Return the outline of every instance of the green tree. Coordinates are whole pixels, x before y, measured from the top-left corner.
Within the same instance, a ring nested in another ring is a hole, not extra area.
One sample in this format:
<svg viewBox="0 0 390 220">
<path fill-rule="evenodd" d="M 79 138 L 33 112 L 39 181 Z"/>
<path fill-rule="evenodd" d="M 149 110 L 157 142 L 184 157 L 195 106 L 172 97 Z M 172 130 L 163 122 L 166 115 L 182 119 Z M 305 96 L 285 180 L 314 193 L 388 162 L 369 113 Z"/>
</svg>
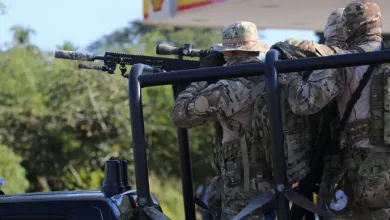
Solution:
<svg viewBox="0 0 390 220">
<path fill-rule="evenodd" d="M 53 52 L 42 51 L 30 43 L 30 38 L 34 30 L 16 25 L 13 29 L 14 39 L 13 46 L 0 53 L 0 84 L 1 88 L 0 93 L 0 144 L 11 147 L 14 152 L 22 158 L 22 166 L 26 169 L 29 182 L 29 191 L 71 190 L 78 189 L 97 189 L 101 187 L 104 167 L 104 162 L 112 158 L 121 158 L 129 160 L 130 180 L 134 183 L 133 151 L 127 90 L 127 80 L 118 75 L 110 75 L 90 70 L 81 70 L 77 68 L 78 62 L 54 59 Z M 164 197 L 165 209 L 175 211 L 182 207 L 180 191 L 180 167 L 176 133 L 176 129 L 169 120 L 169 113 L 173 105 L 172 86 L 161 86 L 142 90 L 144 108 L 145 130 L 150 172 L 161 182 L 151 181 L 152 189 L 163 187 L 156 196 Z M 89 46 L 91 52 L 101 52 L 105 50 L 151 55 L 155 55 L 155 48 L 158 43 L 166 42 L 179 46 L 185 43 L 193 43 L 196 48 L 207 48 L 218 40 L 218 31 L 210 29 L 195 29 L 145 25 L 134 21 L 130 26 L 103 37 Z M 204 174 L 211 171 L 212 154 L 211 149 L 212 135 L 210 125 L 190 129 L 190 139 L 195 180 L 201 181 Z M 71 42 L 64 42 L 58 49 L 78 50 Z M 177 218 L 182 220 L 182 212 L 178 213 Z M 175 201 L 173 206 L 169 201 Z"/>
<path fill-rule="evenodd" d="M 78 50 L 78 46 L 77 48 L 73 43 L 69 41 L 65 41 L 62 45 L 57 45 L 57 49 L 59 50 L 63 50 L 76 51 Z"/>
<path fill-rule="evenodd" d="M 4 3 L 0 2 L 0 15 L 3 15 L 7 13 L 7 11 L 6 7 Z"/>
<path fill-rule="evenodd" d="M 26 170 L 20 165 L 22 158 L 14 153 L 12 149 L 9 148 L 4 145 L 0 145 L 0 153 L 1 157 L 0 162 L 0 177 L 3 177 L 5 180 L 5 186 L 0 189 L 7 194 L 20 193 L 24 193 L 27 189 L 29 185 L 28 181 L 26 177 Z"/>
<path fill-rule="evenodd" d="M 18 25 L 16 25 L 10 28 L 13 33 L 13 38 L 14 44 L 19 45 L 26 45 L 30 43 L 30 40 L 31 36 L 35 34 L 35 30 L 31 29 L 32 28 L 25 27 Z"/>
<path fill-rule="evenodd" d="M 218 29 L 202 28 L 184 28 L 165 25 L 153 26 L 155 25 L 146 25 L 139 22 L 131 22 L 129 26 L 105 36 L 94 42 L 89 45 L 89 50 L 96 52 L 111 51 L 135 53 L 154 56 L 158 56 L 155 52 L 156 46 L 161 43 L 168 43 L 175 46 L 181 46 L 185 43 L 192 43 L 194 48 L 206 49 L 220 40 L 220 33 Z M 149 152 L 148 156 L 151 169 L 155 170 L 160 176 L 175 176 L 180 177 L 180 172 L 179 151 L 177 143 L 176 129 L 169 119 L 169 114 L 173 106 L 173 96 L 171 86 L 162 86 L 160 87 L 147 88 L 142 91 L 144 107 L 145 129 Z M 190 142 L 192 157 L 194 175 L 197 182 L 202 181 L 202 177 L 206 174 L 211 172 L 212 150 L 211 151 L 212 134 L 210 125 L 190 129 Z"/>
<path fill-rule="evenodd" d="M 96 77 L 95 73 L 81 71 L 76 68 L 77 64 L 64 61 L 53 62 L 52 56 L 38 50 L 32 50 L 27 47 L 21 47 L 15 46 L 6 52 L 0 54 L 0 67 L 4 73 L 0 77 L 2 88 L 0 95 L 0 116 L 2 120 L 0 134 L 3 138 L 2 142 L 13 147 L 15 151 L 22 156 L 24 160 L 23 164 L 27 169 L 32 191 L 93 188 L 100 188 L 95 183 L 101 180 L 104 161 L 119 154 L 118 146 L 129 145 L 129 129 L 127 121 L 122 119 L 129 117 L 127 104 L 123 102 L 126 98 L 126 92 L 122 89 L 127 87 L 122 78 L 103 75 Z M 131 160 L 131 155 L 127 154 L 125 158 Z M 127 134 L 122 138 L 122 132 Z M 95 172 L 95 176 L 89 176 Z M 94 179 L 94 184 L 90 183 Z"/>
</svg>

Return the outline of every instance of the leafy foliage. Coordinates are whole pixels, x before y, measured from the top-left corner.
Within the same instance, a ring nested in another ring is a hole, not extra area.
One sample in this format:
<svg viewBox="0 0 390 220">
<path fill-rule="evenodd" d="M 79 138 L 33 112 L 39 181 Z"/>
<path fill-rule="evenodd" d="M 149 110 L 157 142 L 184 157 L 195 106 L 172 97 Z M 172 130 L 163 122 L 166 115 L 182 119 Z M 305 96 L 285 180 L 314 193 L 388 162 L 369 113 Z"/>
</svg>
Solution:
<svg viewBox="0 0 390 220">
<path fill-rule="evenodd" d="M 89 50 L 98 53 L 105 51 L 114 51 L 157 56 L 155 52 L 156 46 L 160 43 L 168 43 L 175 46 L 181 46 L 185 43 L 191 43 L 197 48 L 208 48 L 213 44 L 218 42 L 220 36 L 218 30 L 205 28 L 182 28 L 162 25 L 160 26 L 146 25 L 136 21 L 130 23 L 130 26 L 103 37 L 89 45 Z M 154 170 L 162 176 L 175 176 L 180 177 L 180 173 L 179 150 L 177 144 L 176 130 L 169 119 L 169 113 L 173 105 L 173 96 L 171 86 L 163 86 L 143 89 L 142 96 L 143 96 L 145 125 L 145 133 L 149 150 L 149 164 L 151 169 Z M 196 128 L 190 130 L 190 140 L 194 170 L 195 179 L 202 182 L 202 176 L 209 172 L 211 167 L 211 145 L 212 139 L 211 130 L 211 126 L 204 126 Z"/>
<path fill-rule="evenodd" d="M 4 3 L 0 2 L 0 15 L 3 15 L 7 13 L 7 9 Z"/>
<path fill-rule="evenodd" d="M 165 215 L 169 216 L 172 219 L 185 219 L 183 208 L 183 203 L 181 187 L 181 183 L 177 179 L 173 179 L 169 181 L 165 182 L 152 173 L 149 179 L 151 186 L 150 190 L 156 195 L 161 205 L 161 207 Z"/>
<path fill-rule="evenodd" d="M 27 189 L 29 185 L 28 181 L 25 176 L 26 171 L 20 164 L 21 160 L 22 160 L 20 156 L 16 155 L 10 148 L 4 145 L 0 145 L 0 153 L 1 157 L 0 162 L 0 177 L 3 177 L 5 180 L 5 186 L 1 190 L 8 194 L 13 193 L 22 193 Z"/>
<path fill-rule="evenodd" d="M 7 193 L 15 192 L 86 189 L 100 189 L 103 180 L 104 162 L 114 157 L 128 160 L 130 174 L 134 174 L 132 142 L 128 99 L 127 94 L 127 81 L 119 75 L 108 75 L 104 73 L 88 70 L 81 70 L 76 67 L 78 63 L 66 60 L 55 60 L 52 52 L 43 51 L 30 43 L 30 37 L 35 31 L 27 27 L 17 26 L 12 28 L 14 40 L 7 48 L 0 49 L 0 87 L 0 144 L 0 155 L 7 155 L 7 159 L 0 161 L 0 175 L 5 175 L 10 188 L 6 188 Z M 177 144 L 176 129 L 169 120 L 169 113 L 173 105 L 173 97 L 171 85 L 142 89 L 144 109 L 145 129 L 151 184 L 151 189 L 160 200 L 166 213 L 174 219 L 184 219 L 183 205 L 181 191 L 179 150 Z M 193 29 L 164 26 L 158 27 L 132 22 L 129 26 L 103 37 L 89 46 L 89 51 L 96 52 L 110 51 L 135 53 L 155 56 L 155 48 L 158 43 L 166 42 L 180 46 L 185 43 L 193 43 L 196 48 L 207 48 L 218 41 L 218 31 L 210 29 Z M 211 145 L 212 139 L 211 126 L 202 126 L 190 130 L 190 142 L 194 175 L 194 179 L 198 182 L 202 181 L 203 176 L 212 172 Z M 64 42 L 56 47 L 67 51 L 79 49 L 70 42 Z M 16 175 L 8 176 L 9 169 Z M 134 184 L 134 175 L 129 175 Z"/>
</svg>

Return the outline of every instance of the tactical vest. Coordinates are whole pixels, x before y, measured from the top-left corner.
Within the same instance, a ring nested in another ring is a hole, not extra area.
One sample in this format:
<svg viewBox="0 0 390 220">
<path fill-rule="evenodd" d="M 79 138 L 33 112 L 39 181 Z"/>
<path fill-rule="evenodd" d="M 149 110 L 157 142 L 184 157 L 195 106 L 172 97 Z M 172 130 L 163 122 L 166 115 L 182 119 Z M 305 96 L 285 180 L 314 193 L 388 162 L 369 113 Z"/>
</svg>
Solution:
<svg viewBox="0 0 390 220">
<path fill-rule="evenodd" d="M 300 116 L 293 113 L 286 98 L 286 91 L 283 85 L 281 85 L 281 93 L 280 102 L 285 143 L 285 151 L 287 170 L 287 174 L 290 180 L 294 182 L 297 182 L 303 179 L 310 171 L 312 148 L 315 141 L 317 139 L 318 131 L 311 126 L 313 116 Z M 290 47 L 282 47 L 288 52 L 292 53 L 299 58 L 303 58 L 325 56 L 331 55 L 340 51 L 339 47 L 313 43 L 309 42 L 310 44 L 306 47 L 295 47 L 290 45 Z M 267 159 L 270 164 L 272 164 L 270 153 L 270 149 L 264 149 L 268 154 Z M 265 143 L 266 148 L 270 146 L 270 135 L 265 135 L 267 144 Z M 281 82 L 284 74 L 279 74 L 279 81 Z M 266 98 L 263 98 L 262 102 L 266 102 Z M 272 122 L 268 121 L 268 127 Z M 260 103 L 256 105 L 261 105 Z"/>
<path fill-rule="evenodd" d="M 368 138 L 370 139 L 370 144 L 377 146 L 381 146 L 390 147 L 390 63 L 378 64 L 372 74 L 371 79 L 372 81 L 370 90 L 371 94 L 370 105 L 370 118 L 364 120 L 360 120 L 356 123 L 348 123 L 345 129 L 347 136 L 347 141 L 351 144 L 355 143 L 363 139 Z M 363 52 L 374 52 L 373 48 L 367 46 L 361 45 L 351 48 Z"/>
<path fill-rule="evenodd" d="M 254 188 L 255 181 L 261 183 L 263 177 L 266 178 L 266 173 L 268 173 L 267 166 L 264 165 L 265 161 L 258 151 L 258 142 L 254 140 L 253 131 L 254 130 L 248 131 L 241 126 L 239 121 L 233 117 L 233 118 L 220 119 L 220 124 L 223 129 L 229 127 L 233 124 L 234 132 L 239 132 L 239 138 L 221 144 L 221 133 L 216 139 L 215 145 L 213 150 L 214 154 L 214 161 L 216 165 L 220 170 L 220 174 L 223 181 L 226 181 L 226 185 L 231 187 L 239 185 L 243 185 L 244 191 L 248 191 Z M 251 77 L 239 79 L 229 79 L 232 80 L 236 80 L 243 81 L 246 86 L 251 89 L 251 96 L 246 104 L 252 107 L 256 99 L 264 88 L 264 76 L 259 77 Z M 254 127 L 250 123 L 249 127 Z M 219 129 L 219 133 L 223 131 Z"/>
<path fill-rule="evenodd" d="M 310 164 L 311 154 L 310 139 L 313 135 L 308 126 L 308 117 L 295 115 L 292 111 L 288 104 L 285 87 L 282 86 L 281 91 L 280 103 L 281 109 L 284 139 L 285 139 L 284 144 L 286 161 L 287 171 L 289 181 L 296 182 L 300 180 L 307 175 L 310 170 Z M 264 158 L 270 166 L 272 166 L 271 145 L 271 132 L 270 130 L 271 122 L 268 116 L 268 106 L 267 93 L 265 92 L 255 100 L 255 111 L 256 125 L 255 132 L 259 134 L 263 151 Z"/>
<path fill-rule="evenodd" d="M 390 63 L 375 65 L 371 76 L 370 95 L 370 117 L 347 123 L 344 129 L 345 133 L 344 140 L 348 148 L 344 149 L 343 154 L 344 166 L 340 170 L 338 177 L 333 179 L 330 185 L 335 186 L 342 183 L 342 188 L 351 199 L 348 203 L 358 205 L 359 213 L 370 214 L 374 213 L 372 209 L 380 209 L 387 208 L 390 201 L 390 128 Z M 351 148 L 349 147 L 365 139 L 369 139 L 370 144 L 379 147 L 371 148 Z M 362 45 L 350 48 L 362 52 L 373 52 L 374 48 Z M 334 192 L 337 188 L 330 188 L 329 196 L 334 196 Z M 387 219 L 390 217 L 386 211 L 387 215 L 382 219 Z M 364 218 L 360 217 L 357 219 L 374 219 L 372 218 Z M 331 197 L 329 197 L 327 202 L 331 202 Z M 383 218 L 374 218 L 378 220 Z M 366 74 L 371 70 L 367 70 Z"/>
<path fill-rule="evenodd" d="M 309 128 L 308 117 L 306 116 L 299 116 L 294 114 L 288 104 L 286 97 L 286 92 L 285 88 L 281 88 L 281 93 L 280 102 L 284 135 L 285 140 L 284 142 L 285 146 L 285 150 L 287 170 L 288 177 L 294 182 L 300 181 L 309 173 L 310 169 L 311 152 L 310 139 L 314 136 Z"/>
</svg>

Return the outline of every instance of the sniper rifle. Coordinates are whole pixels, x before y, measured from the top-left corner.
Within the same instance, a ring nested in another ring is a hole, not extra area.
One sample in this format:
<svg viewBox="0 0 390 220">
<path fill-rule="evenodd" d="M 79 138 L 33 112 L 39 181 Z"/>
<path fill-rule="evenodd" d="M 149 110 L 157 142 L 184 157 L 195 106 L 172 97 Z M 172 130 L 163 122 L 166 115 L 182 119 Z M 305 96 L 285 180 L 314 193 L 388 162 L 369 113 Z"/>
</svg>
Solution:
<svg viewBox="0 0 390 220">
<path fill-rule="evenodd" d="M 182 60 L 178 59 L 157 57 L 138 55 L 127 54 L 123 53 L 107 52 L 103 55 L 98 55 L 91 53 L 71 51 L 59 50 L 55 50 L 55 58 L 85 61 L 91 61 L 100 60 L 105 63 L 101 66 L 97 66 L 81 64 L 78 65 L 78 68 L 83 69 L 87 69 L 103 71 L 113 74 L 116 68 L 116 65 L 120 65 L 119 68 L 123 77 L 127 78 L 129 76 L 126 75 L 127 69 L 126 65 L 133 65 L 139 63 L 151 66 L 160 69 L 167 71 L 171 71 L 189 69 L 194 69 L 199 68 L 200 61 L 188 60 Z"/>
</svg>

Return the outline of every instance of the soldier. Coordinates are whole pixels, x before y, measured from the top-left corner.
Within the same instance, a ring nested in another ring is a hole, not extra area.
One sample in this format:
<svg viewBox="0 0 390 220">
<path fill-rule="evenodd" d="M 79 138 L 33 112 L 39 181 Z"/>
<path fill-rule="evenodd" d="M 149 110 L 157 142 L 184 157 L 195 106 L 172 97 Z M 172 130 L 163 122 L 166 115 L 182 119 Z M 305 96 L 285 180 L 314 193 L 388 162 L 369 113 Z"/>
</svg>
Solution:
<svg viewBox="0 0 390 220">
<path fill-rule="evenodd" d="M 287 101 L 285 98 L 282 105 L 285 120 L 290 120 L 286 128 L 286 135 L 287 155 L 290 161 L 287 163 L 291 169 L 289 169 L 290 178 L 295 181 L 301 180 L 308 172 L 307 159 L 301 159 L 308 156 L 307 151 L 310 144 L 316 137 L 311 137 L 311 131 L 307 131 L 313 121 L 311 119 L 307 124 L 307 117 L 295 116 L 288 107 L 284 108 L 286 103 L 288 105 Z M 333 11 L 328 18 L 325 28 L 325 45 L 315 43 L 312 41 L 294 39 L 290 38 L 283 42 L 279 42 L 271 47 L 280 51 L 283 55 L 283 57 L 291 57 L 300 58 L 331 55 L 331 51 L 334 53 L 339 50 L 339 47 L 345 44 L 345 38 L 342 36 L 337 36 L 341 33 L 340 29 L 342 28 L 341 16 L 344 9 L 340 8 Z M 265 146 L 270 146 L 270 131 L 268 130 L 269 126 L 262 126 L 269 123 L 267 109 L 268 108 L 266 95 L 264 92 L 263 95 L 259 97 L 260 101 L 256 101 L 256 121 L 257 127 L 264 136 L 261 139 L 266 142 L 261 145 Z M 285 97 L 286 81 L 287 74 L 279 74 L 279 79 L 282 89 L 282 97 Z M 290 157 L 293 155 L 299 158 Z M 295 134 L 290 134 L 293 130 Z M 327 51 L 322 53 L 318 51 Z M 293 140 L 297 138 L 301 140 Z"/>
<path fill-rule="evenodd" d="M 171 120 L 177 127 L 189 128 L 209 122 L 219 121 L 222 127 L 222 137 L 221 144 L 215 146 L 214 151 L 215 161 L 220 170 L 218 177 L 214 178 L 209 189 L 209 208 L 215 219 L 232 219 L 242 209 L 246 206 L 249 201 L 271 187 L 269 182 L 271 175 L 271 170 L 263 161 L 257 146 L 252 145 L 253 131 L 252 127 L 253 115 L 253 103 L 264 84 L 264 77 L 245 77 L 226 80 L 220 80 L 213 84 L 202 82 L 193 83 L 176 98 L 174 107 L 171 113 Z M 256 25 L 246 21 L 242 21 L 226 26 L 222 33 L 222 45 L 215 45 L 214 48 L 223 52 L 227 66 L 247 63 L 260 62 L 259 52 L 266 52 L 268 48 L 264 43 L 260 42 Z M 252 213 L 249 219 L 263 219 L 262 211 Z"/>
<path fill-rule="evenodd" d="M 316 183 L 321 182 L 322 164 L 318 158 L 312 159 L 312 150 L 311 146 L 316 146 L 315 155 L 321 156 L 322 148 L 326 147 L 322 136 L 321 143 L 317 140 L 320 134 L 324 135 L 324 130 L 329 127 L 329 123 L 328 119 L 331 112 L 327 110 L 313 116 L 302 116 L 294 115 L 288 104 L 286 97 L 286 78 L 287 74 L 278 74 L 281 88 L 281 105 L 285 139 L 285 144 L 287 163 L 287 173 L 290 180 L 293 183 L 300 181 L 299 187 L 302 193 L 309 198 L 312 198 L 312 193 L 317 191 Z M 278 42 L 270 48 L 276 49 L 280 52 L 282 58 L 298 58 L 328 56 L 340 50 L 339 47 L 345 44 L 345 38 L 342 34 L 342 22 L 341 20 L 343 8 L 339 8 L 331 12 L 326 23 L 324 33 L 326 45 L 315 43 L 312 41 L 292 39 L 292 38 L 287 39 L 283 42 Z M 271 123 L 268 118 L 268 105 L 265 91 L 256 101 L 255 108 L 256 130 L 259 131 L 259 138 L 262 142 L 261 146 L 266 147 L 265 152 L 270 152 L 270 142 L 271 132 L 269 129 Z M 294 219 L 302 218 L 306 211 L 294 205 L 292 209 Z M 271 164 L 271 156 L 267 154 L 267 161 Z M 328 120 L 324 123 L 324 119 Z"/>
<path fill-rule="evenodd" d="M 279 42 L 270 47 L 271 49 L 275 49 L 279 51 L 281 59 L 301 58 L 314 57 L 318 57 L 331 55 L 339 51 L 341 46 L 345 45 L 345 38 L 342 32 L 343 24 L 341 20 L 344 8 L 337 8 L 331 12 L 327 20 L 324 31 L 325 44 L 319 44 L 312 41 L 304 40 L 300 40 L 292 38 L 288 38 L 283 42 Z"/>
<path fill-rule="evenodd" d="M 390 218 L 388 205 L 390 201 L 389 160 L 388 162 L 390 148 L 384 148 L 386 140 L 383 127 L 387 120 L 382 113 L 384 96 L 389 95 L 382 91 L 388 85 L 383 83 L 383 78 L 386 72 L 390 72 L 390 68 L 382 68 L 386 66 L 381 64 L 377 67 L 373 66 L 360 66 L 314 71 L 305 81 L 300 73 L 289 74 L 287 80 L 288 100 L 293 113 L 300 115 L 309 115 L 319 111 L 334 99 L 336 99 L 341 119 L 333 134 L 335 141 L 327 159 L 330 164 L 336 164 L 339 173 L 328 179 L 324 179 L 324 185 L 329 186 L 328 198 L 324 198 L 328 208 L 335 214 L 334 219 L 345 219 L 386 220 Z M 344 25 L 343 32 L 346 36 L 346 46 L 336 54 L 348 54 L 382 50 L 381 21 L 381 15 L 379 6 L 371 0 L 356 0 L 347 5 L 343 13 L 343 19 Z"/>
</svg>

